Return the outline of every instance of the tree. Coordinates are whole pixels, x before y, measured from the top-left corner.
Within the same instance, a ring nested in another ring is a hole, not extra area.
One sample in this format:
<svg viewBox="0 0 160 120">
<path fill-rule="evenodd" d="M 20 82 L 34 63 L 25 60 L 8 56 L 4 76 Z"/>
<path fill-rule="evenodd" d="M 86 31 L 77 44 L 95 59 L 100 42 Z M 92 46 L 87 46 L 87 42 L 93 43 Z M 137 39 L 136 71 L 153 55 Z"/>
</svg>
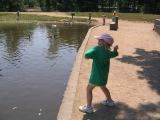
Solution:
<svg viewBox="0 0 160 120">
<path fill-rule="evenodd" d="M 22 11 L 24 7 L 24 0 L 0 0 L 0 11 L 18 11 L 18 10 Z"/>
<path fill-rule="evenodd" d="M 89 0 L 77 0 L 77 4 L 79 9 L 79 11 L 98 11 L 98 0 L 91 0 L 93 1 Z"/>
<path fill-rule="evenodd" d="M 8 2 L 10 1 L 6 0 L 0 0 L 0 11 L 7 11 L 8 7 Z"/>
<path fill-rule="evenodd" d="M 24 6 L 24 0 L 8 0 L 8 11 L 18 11 L 19 9 L 19 11 L 23 10 Z"/>
<path fill-rule="evenodd" d="M 45 0 L 37 0 L 38 3 L 40 8 L 41 8 L 42 11 L 45 10 Z"/>
<path fill-rule="evenodd" d="M 46 11 L 50 11 L 51 9 L 51 0 L 45 0 L 45 9 Z"/>
<path fill-rule="evenodd" d="M 24 5 L 29 7 L 33 7 L 38 6 L 40 7 L 42 11 L 56 11 L 54 10 L 63 11 L 99 11 L 99 10 L 103 11 L 107 11 L 111 12 L 116 9 L 117 6 L 120 13 L 121 12 L 137 12 L 152 13 L 156 13 L 160 14 L 160 0 L 0 0 L 0 11 L 15 11 L 19 10 L 23 11 L 24 9 Z"/>
</svg>

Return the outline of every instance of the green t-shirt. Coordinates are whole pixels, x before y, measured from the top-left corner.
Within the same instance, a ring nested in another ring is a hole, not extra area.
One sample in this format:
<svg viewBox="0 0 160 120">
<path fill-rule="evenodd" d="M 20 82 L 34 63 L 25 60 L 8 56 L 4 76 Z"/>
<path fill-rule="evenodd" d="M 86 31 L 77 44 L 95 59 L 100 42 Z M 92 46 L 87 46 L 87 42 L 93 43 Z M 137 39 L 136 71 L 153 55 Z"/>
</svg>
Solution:
<svg viewBox="0 0 160 120">
<path fill-rule="evenodd" d="M 118 52 L 107 50 L 109 49 L 105 49 L 105 47 L 101 46 L 97 46 L 95 47 L 94 47 L 90 49 L 85 52 L 85 58 L 92 59 L 93 59 L 91 74 L 90 76 L 89 83 L 97 86 L 103 86 L 107 84 L 109 70 L 110 64 L 110 58 L 114 58 L 114 57 L 118 56 Z"/>
</svg>

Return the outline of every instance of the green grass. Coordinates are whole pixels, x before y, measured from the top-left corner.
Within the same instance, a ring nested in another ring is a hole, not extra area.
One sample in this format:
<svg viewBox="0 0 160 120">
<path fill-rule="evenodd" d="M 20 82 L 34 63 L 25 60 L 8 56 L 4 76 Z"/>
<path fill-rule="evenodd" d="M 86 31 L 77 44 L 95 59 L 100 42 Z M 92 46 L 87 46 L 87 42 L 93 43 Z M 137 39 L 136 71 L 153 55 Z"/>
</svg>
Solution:
<svg viewBox="0 0 160 120">
<path fill-rule="evenodd" d="M 152 22 L 156 19 L 160 19 L 160 15 L 149 14 L 135 13 L 117 13 L 117 14 L 119 17 L 119 19 L 133 21 L 143 21 Z M 102 17 L 102 15 L 106 15 L 107 18 L 111 18 L 112 17 L 112 13 L 103 12 L 79 12 L 75 12 L 75 15 L 78 16 L 84 16 L 88 17 L 89 15 L 89 13 L 93 14 L 92 15 L 92 17 Z"/>
<path fill-rule="evenodd" d="M 20 14 L 19 21 L 59 21 L 66 20 L 71 21 L 71 17 L 58 17 L 43 15 L 39 15 L 25 14 Z M 0 21 L 5 21 L 10 22 L 8 21 L 12 22 L 17 21 L 17 15 L 13 13 L 6 13 L 0 12 Z M 88 20 L 89 19 L 81 18 L 74 18 L 74 22 L 87 22 Z"/>
<path fill-rule="evenodd" d="M 64 19 L 70 21 L 71 21 L 71 13 L 67 12 L 66 15 L 67 13 L 69 17 L 58 17 L 43 15 L 24 14 L 20 14 L 20 16 L 19 20 L 22 21 L 29 21 L 27 22 L 36 21 L 63 21 Z M 160 15 L 147 14 L 137 13 L 118 13 L 119 19 L 133 21 L 141 21 L 152 22 L 156 19 L 160 19 Z M 106 15 L 107 18 L 111 18 L 112 17 L 112 13 L 102 12 L 79 12 L 75 12 L 75 16 L 77 17 L 74 17 L 74 21 L 77 22 L 88 22 L 88 19 L 89 13 L 93 14 L 92 15 L 92 17 L 99 17 L 99 18 L 103 16 L 101 15 Z M 17 15 L 12 13 L 2 12 L 0 12 L 0 21 L 3 21 L 8 22 L 8 21 L 12 22 L 17 21 Z M 76 18 L 79 16 L 87 17 L 87 18 Z"/>
</svg>

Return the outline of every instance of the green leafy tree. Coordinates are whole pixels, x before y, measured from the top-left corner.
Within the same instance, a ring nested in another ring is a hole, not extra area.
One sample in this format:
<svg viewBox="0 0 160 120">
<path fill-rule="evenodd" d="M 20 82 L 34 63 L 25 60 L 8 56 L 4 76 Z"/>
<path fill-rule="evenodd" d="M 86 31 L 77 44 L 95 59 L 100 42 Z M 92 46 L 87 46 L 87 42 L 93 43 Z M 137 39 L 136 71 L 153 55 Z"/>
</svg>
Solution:
<svg viewBox="0 0 160 120">
<path fill-rule="evenodd" d="M 98 11 L 98 0 L 91 0 L 93 1 L 89 0 L 77 0 L 77 4 L 78 4 L 79 11 Z"/>
<path fill-rule="evenodd" d="M 24 0 L 0 0 L 0 11 L 18 11 L 18 10 L 22 11 L 24 7 Z"/>
<path fill-rule="evenodd" d="M 0 0 L 0 11 L 7 11 L 8 7 L 8 2 L 10 1 L 6 0 Z"/>
<path fill-rule="evenodd" d="M 18 11 L 18 10 L 22 11 L 24 6 L 24 0 L 8 0 L 8 11 Z"/>
<path fill-rule="evenodd" d="M 50 11 L 51 9 L 51 0 L 45 0 L 45 7 L 46 11 Z"/>
<path fill-rule="evenodd" d="M 138 12 L 151 13 L 155 13 L 160 14 L 160 0 L 0 0 L 0 11 L 16 11 L 18 10 L 23 11 L 24 9 L 24 5 L 28 7 L 33 7 L 37 6 L 41 8 L 42 11 L 56 11 L 54 10 L 63 11 L 103 11 L 107 11 L 111 12 L 117 8 L 118 6 L 118 10 L 121 12 Z"/>
<path fill-rule="evenodd" d="M 37 0 L 38 3 L 40 8 L 41 8 L 42 11 L 45 10 L 45 0 Z"/>
</svg>

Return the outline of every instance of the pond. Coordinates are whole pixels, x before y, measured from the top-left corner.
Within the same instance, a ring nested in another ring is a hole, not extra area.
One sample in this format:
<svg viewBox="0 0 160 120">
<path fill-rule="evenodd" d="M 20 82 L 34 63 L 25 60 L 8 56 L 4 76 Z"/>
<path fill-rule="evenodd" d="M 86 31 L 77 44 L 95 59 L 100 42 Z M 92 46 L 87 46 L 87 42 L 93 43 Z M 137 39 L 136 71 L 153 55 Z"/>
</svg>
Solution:
<svg viewBox="0 0 160 120">
<path fill-rule="evenodd" d="M 50 23 L 16 23 L 18 24 L 12 23 L 1 23 L 0 26 L 0 120 L 56 120 L 59 108 L 61 104 L 66 85 L 70 75 L 75 57 L 78 50 L 90 26 L 86 25 L 79 24 L 69 25 L 60 24 L 54 25 Z"/>
</svg>

